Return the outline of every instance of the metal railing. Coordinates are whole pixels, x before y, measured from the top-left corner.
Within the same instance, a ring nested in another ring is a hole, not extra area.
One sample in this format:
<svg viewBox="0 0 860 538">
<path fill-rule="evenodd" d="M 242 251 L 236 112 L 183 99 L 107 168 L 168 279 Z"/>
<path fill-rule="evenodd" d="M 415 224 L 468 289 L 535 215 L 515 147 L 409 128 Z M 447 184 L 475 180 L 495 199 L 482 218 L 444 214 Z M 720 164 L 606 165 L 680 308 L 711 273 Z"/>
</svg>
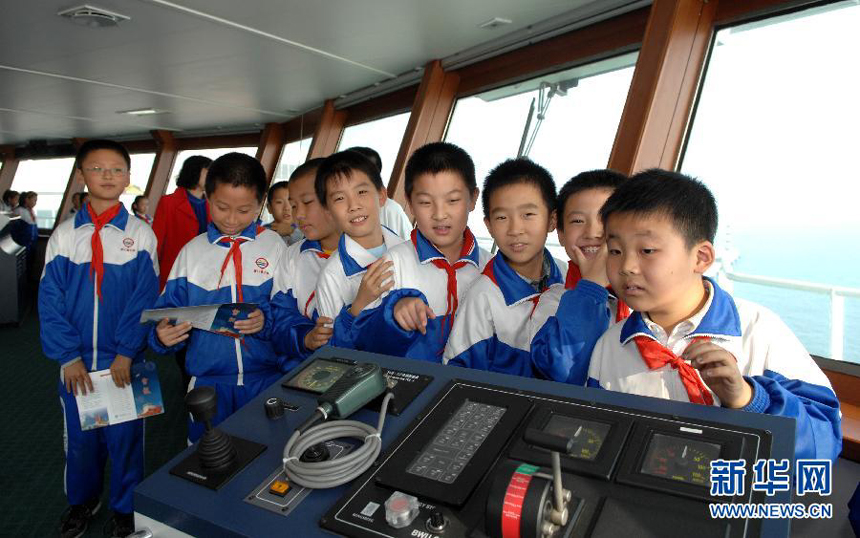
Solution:
<svg viewBox="0 0 860 538">
<path fill-rule="evenodd" d="M 845 297 L 860 298 L 860 289 L 786 279 L 740 273 L 724 269 L 720 272 L 730 281 L 801 291 L 811 292 L 829 296 L 830 300 L 831 323 L 830 338 L 830 358 L 836 360 L 844 360 L 844 351 Z"/>
</svg>

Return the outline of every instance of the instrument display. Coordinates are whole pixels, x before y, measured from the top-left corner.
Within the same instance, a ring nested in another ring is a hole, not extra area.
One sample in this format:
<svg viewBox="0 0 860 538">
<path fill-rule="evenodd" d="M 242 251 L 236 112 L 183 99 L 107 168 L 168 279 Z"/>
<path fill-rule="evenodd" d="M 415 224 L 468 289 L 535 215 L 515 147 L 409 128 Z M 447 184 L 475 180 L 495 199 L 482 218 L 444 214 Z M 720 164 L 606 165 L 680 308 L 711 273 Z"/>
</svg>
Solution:
<svg viewBox="0 0 860 538">
<path fill-rule="evenodd" d="M 710 486 L 710 467 L 711 461 L 719 458 L 722 448 L 719 444 L 658 433 L 654 433 L 648 445 L 640 471 L 644 474 L 705 487 Z"/>
<path fill-rule="evenodd" d="M 318 359 L 311 363 L 306 368 L 285 383 L 289 387 L 311 392 L 321 394 L 327 391 L 344 373 L 352 368 L 351 364 Z"/>
<path fill-rule="evenodd" d="M 574 440 L 574 449 L 567 456 L 589 461 L 595 460 L 612 427 L 610 424 L 557 414 L 553 414 L 543 428 L 544 432 Z"/>
</svg>

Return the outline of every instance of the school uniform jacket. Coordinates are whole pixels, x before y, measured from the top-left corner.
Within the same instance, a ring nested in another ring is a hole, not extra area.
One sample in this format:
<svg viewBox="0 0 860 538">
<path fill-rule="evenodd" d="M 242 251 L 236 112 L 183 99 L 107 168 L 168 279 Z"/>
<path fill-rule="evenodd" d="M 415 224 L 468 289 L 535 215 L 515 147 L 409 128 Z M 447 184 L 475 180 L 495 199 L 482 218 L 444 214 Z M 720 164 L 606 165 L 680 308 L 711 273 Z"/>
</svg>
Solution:
<svg viewBox="0 0 860 538">
<path fill-rule="evenodd" d="M 88 211 L 78 211 L 75 216 L 60 223 L 49 239 L 44 270 L 41 278 L 38 301 L 41 339 L 44 354 L 64 366 L 80 359 L 90 372 L 109 368 L 118 354 L 141 360 L 145 348 L 148 328 L 139 323 L 141 312 L 154 304 L 158 294 L 158 272 L 155 235 L 147 224 L 132 216 L 121 206 L 118 214 L 100 230 L 104 274 L 100 301 L 90 270 L 92 255 L 91 241 L 94 227 Z"/>
<path fill-rule="evenodd" d="M 199 225 L 196 215 L 188 199 L 190 195 L 186 189 L 177 187 L 176 191 L 159 199 L 152 224 L 152 228 L 158 240 L 158 258 L 160 266 L 160 288 L 163 290 L 175 261 L 181 249 L 190 241 L 198 235 Z M 208 202 L 206 202 L 207 221 L 211 221 Z"/>
<path fill-rule="evenodd" d="M 434 260 L 446 260 L 443 254 L 417 229 L 412 231 L 410 240 L 393 247 L 384 258 L 393 262 L 394 286 L 383 298 L 370 305 L 357 317 L 352 326 L 357 349 L 436 362 L 441 362 L 445 346 L 458 313 L 456 311 L 449 313 L 449 293 L 455 292 L 458 305 L 463 302 L 470 287 L 479 276 L 491 257 L 489 253 L 479 247 L 471 231 L 467 228 L 464 235 L 465 246 L 462 255 L 453 265 L 462 264 L 455 272 L 455 276 L 450 289 L 446 270 L 433 264 Z M 418 297 L 430 306 L 437 318 L 428 320 L 426 334 L 402 329 L 394 318 L 394 307 L 402 298 Z M 454 303 L 452 295 L 451 306 L 453 310 Z"/>
<path fill-rule="evenodd" d="M 277 371 L 288 371 L 297 361 L 277 356 L 270 339 L 272 334 L 273 322 L 270 303 L 273 287 L 273 278 L 286 252 L 286 248 L 277 233 L 261 228 L 255 221 L 238 235 L 248 240 L 240 245 L 242 257 L 242 293 L 244 303 L 255 303 L 265 316 L 265 323 L 262 332 L 239 339 L 196 329 L 192 330 L 188 339 L 172 347 L 166 347 L 159 341 L 153 325 L 149 337 L 149 344 L 157 353 L 166 354 L 187 347 L 186 366 L 188 373 L 195 377 L 206 377 L 225 384 L 243 385 L 246 378 L 267 376 Z M 196 237 L 180 251 L 163 292 L 156 302 L 156 308 L 195 306 L 237 302 L 236 275 L 232 259 L 221 269 L 230 246 L 221 242 L 226 236 L 211 222 L 206 233 Z"/>
<path fill-rule="evenodd" d="M 329 255 L 324 252 L 319 242 L 306 239 L 289 247 L 282 263 L 282 269 L 276 274 L 272 302 L 273 319 L 274 323 L 272 340 L 278 353 L 303 359 L 311 354 L 304 346 L 304 338 L 313 327 L 318 316 L 317 310 L 316 289 L 320 273 L 329 260 Z"/>
<path fill-rule="evenodd" d="M 531 365 L 528 323 L 540 294 L 507 264 L 500 251 L 487 264 L 482 274 L 473 284 L 458 311 L 444 354 L 443 362 L 454 365 L 531 377 L 533 373 Z M 547 286 L 562 282 L 567 267 L 565 262 L 553 258 Z M 549 251 L 545 249 L 544 256 L 551 257 Z"/>
<path fill-rule="evenodd" d="M 408 216 L 405 212 L 402 206 L 391 198 L 387 198 L 385 203 L 380 209 L 380 222 L 382 226 L 388 228 L 399 236 L 404 239 L 408 239 L 414 227 Z"/>
<path fill-rule="evenodd" d="M 349 311 L 368 266 L 379 259 L 346 234 L 342 234 L 337 249 L 320 274 L 316 292 L 318 315 L 335 319 L 334 332 L 329 344 L 353 349 L 352 324 L 355 318 Z M 384 243 L 389 250 L 404 240 L 387 228 L 382 227 Z"/>
<path fill-rule="evenodd" d="M 711 291 L 705 306 L 700 312 L 679 324 L 669 336 L 656 324 L 640 313 L 633 313 L 627 320 L 613 325 L 597 342 L 590 364 L 588 385 L 617 391 L 680 401 L 690 401 L 677 371 L 669 365 L 650 371 L 638 352 L 634 337 L 641 335 L 659 341 L 679 356 L 696 337 L 704 336 L 728 351 L 736 358 L 740 372 L 753 387 L 753 399 L 742 410 L 796 418 L 796 440 L 795 453 L 797 458 L 836 458 L 841 450 L 841 421 L 838 400 L 828 380 L 797 338 L 776 314 L 757 304 L 733 298 L 710 279 L 705 279 Z M 714 405 L 719 405 L 719 399 L 714 394 Z"/>
<path fill-rule="evenodd" d="M 530 350 L 532 363 L 537 375 L 552 380 L 585 386 L 591 354 L 598 339 L 610 327 L 618 300 L 604 287 L 585 279 L 578 281 L 574 289 L 568 289 L 562 284 L 555 284 L 542 294 L 533 314 L 529 320 Z"/>
</svg>

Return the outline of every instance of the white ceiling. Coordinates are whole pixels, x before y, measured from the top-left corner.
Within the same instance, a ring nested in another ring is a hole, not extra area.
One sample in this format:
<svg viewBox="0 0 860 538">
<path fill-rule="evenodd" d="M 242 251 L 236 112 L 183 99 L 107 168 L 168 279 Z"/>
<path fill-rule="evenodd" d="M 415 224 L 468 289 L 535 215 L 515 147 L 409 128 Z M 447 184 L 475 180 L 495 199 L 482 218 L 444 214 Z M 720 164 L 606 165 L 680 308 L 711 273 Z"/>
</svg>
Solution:
<svg viewBox="0 0 860 538">
<path fill-rule="evenodd" d="M 133 136 L 154 129 L 170 129 L 184 133 L 248 127 L 274 121 L 284 121 L 333 98 L 410 71 L 432 59 L 445 57 L 590 4 L 626 3 L 618 0 L 113 0 L 0 0 L 0 144 L 20 144 L 29 140 L 103 136 Z M 115 29 L 82 27 L 56 15 L 57 11 L 87 3 L 132 17 Z M 167 114 L 137 118 L 116 112 L 149 107 L 166 110 Z M 495 29 L 481 29 L 476 26 L 494 17 L 508 18 L 514 23 Z"/>
</svg>

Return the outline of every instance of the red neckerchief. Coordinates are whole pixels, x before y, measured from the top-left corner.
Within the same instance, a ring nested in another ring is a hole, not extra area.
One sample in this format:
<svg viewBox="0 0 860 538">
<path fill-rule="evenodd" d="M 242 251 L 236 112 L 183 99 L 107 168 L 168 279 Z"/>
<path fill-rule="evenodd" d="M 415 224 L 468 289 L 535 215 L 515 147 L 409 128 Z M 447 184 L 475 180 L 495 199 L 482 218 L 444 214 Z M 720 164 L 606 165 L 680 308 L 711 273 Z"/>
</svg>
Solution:
<svg viewBox="0 0 860 538">
<path fill-rule="evenodd" d="M 219 289 L 226 267 L 232 257 L 236 283 L 236 298 L 239 303 L 243 303 L 242 278 L 242 256 L 240 246 L 251 239 L 242 236 L 238 236 L 234 238 L 228 237 L 224 237 L 218 240 L 218 243 L 225 243 L 231 245 L 222 265 L 218 285 Z M 257 234 L 261 233 L 265 228 L 258 226 L 256 230 Z"/>
<path fill-rule="evenodd" d="M 447 279 L 447 285 L 446 308 L 445 316 L 450 316 L 448 319 L 448 334 L 452 330 L 455 315 L 458 308 L 458 297 L 456 271 L 469 263 L 462 259 L 467 257 L 474 247 L 475 239 L 472 233 L 467 228 L 463 235 L 463 242 L 458 261 L 451 265 L 446 258 L 429 260 L 434 266 L 445 271 Z M 417 253 L 417 235 L 418 231 L 416 227 L 411 233 L 411 240 Z M 444 342 L 444 329 L 441 335 Z"/>
<path fill-rule="evenodd" d="M 579 266 L 571 260 L 568 265 L 568 271 L 566 276 L 565 285 L 565 289 L 574 289 L 578 283 L 582 278 Z M 626 319 L 630 314 L 630 309 L 615 293 L 609 285 L 607 289 L 610 293 L 616 297 L 617 304 L 615 320 L 617 322 Z"/>
<path fill-rule="evenodd" d="M 308 314 L 308 309 L 311 302 L 315 296 L 315 289 L 310 295 L 305 305 L 304 309 L 304 313 L 305 317 L 310 317 Z M 323 252 L 313 251 L 319 259 L 329 259 L 330 255 L 329 253 Z"/>
<path fill-rule="evenodd" d="M 90 204 L 86 205 L 88 213 L 94 225 L 94 230 L 91 239 L 91 244 L 92 256 L 90 268 L 90 275 L 96 274 L 94 281 L 99 301 L 102 299 L 102 285 L 104 274 L 104 263 L 103 248 L 100 236 L 100 232 L 103 227 L 115 217 L 117 216 L 122 205 L 118 203 L 99 215 L 96 215 Z"/>
<path fill-rule="evenodd" d="M 659 342 L 643 335 L 633 337 L 641 356 L 649 369 L 653 370 L 661 368 L 667 364 L 671 365 L 673 369 L 677 370 L 691 402 L 699 404 L 713 405 L 714 401 L 712 395 L 697 373 L 696 369 Z M 704 336 L 700 336 L 693 339 L 692 343 L 702 340 L 710 340 Z"/>
</svg>

